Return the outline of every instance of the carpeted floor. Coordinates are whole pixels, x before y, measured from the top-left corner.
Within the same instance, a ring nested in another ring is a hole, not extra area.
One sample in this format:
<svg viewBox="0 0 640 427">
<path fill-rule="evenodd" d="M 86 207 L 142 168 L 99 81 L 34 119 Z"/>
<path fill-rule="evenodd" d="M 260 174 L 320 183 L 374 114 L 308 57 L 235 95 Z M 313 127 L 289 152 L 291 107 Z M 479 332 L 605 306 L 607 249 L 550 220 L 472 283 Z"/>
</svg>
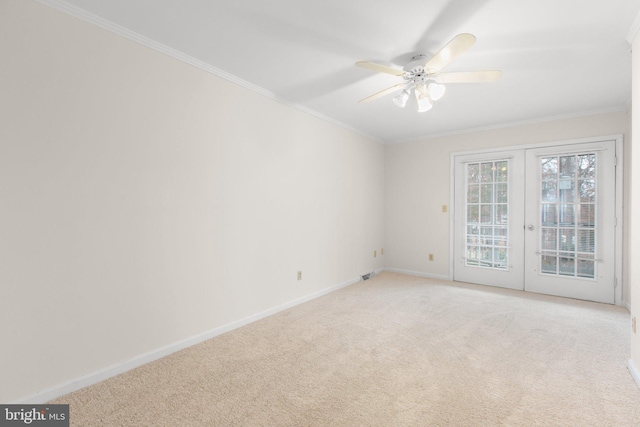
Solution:
<svg viewBox="0 0 640 427">
<path fill-rule="evenodd" d="M 378 276 L 262 320 L 59 399 L 52 403 L 69 403 L 73 426 L 536 426 L 640 426 L 640 391 L 626 368 L 629 352 L 629 314 L 624 308 L 479 286 L 387 273 Z"/>
</svg>

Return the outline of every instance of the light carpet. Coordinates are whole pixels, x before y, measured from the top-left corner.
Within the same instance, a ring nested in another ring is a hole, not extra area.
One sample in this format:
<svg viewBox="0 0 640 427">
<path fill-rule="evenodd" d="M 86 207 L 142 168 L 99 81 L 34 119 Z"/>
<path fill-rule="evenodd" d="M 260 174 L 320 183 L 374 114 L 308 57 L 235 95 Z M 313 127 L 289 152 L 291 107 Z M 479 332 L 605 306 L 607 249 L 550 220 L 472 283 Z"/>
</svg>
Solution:
<svg viewBox="0 0 640 427">
<path fill-rule="evenodd" d="M 625 308 L 508 290 L 388 273 L 367 280 L 269 317 L 105 381 L 55 400 L 51 403 L 69 403 L 73 426 L 527 426 L 640 426 L 640 391 L 626 368 L 629 352 L 629 315 Z"/>
</svg>

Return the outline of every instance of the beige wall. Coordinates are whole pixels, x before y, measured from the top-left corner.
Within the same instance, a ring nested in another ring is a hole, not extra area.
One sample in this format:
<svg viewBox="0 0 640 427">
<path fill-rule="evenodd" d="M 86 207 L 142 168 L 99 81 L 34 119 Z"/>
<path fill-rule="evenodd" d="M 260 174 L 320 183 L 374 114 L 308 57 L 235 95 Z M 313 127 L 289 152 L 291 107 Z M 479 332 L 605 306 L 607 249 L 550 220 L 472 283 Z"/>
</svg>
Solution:
<svg viewBox="0 0 640 427">
<path fill-rule="evenodd" d="M 383 256 L 373 257 L 383 244 L 383 146 L 138 44 L 29 0 L 3 0 L 0 4 L 0 248 L 0 302 L 0 402 L 18 401 L 154 351 L 352 280 L 383 265 Z M 303 281 L 296 281 L 296 271 L 303 270 Z"/>
<path fill-rule="evenodd" d="M 441 213 L 441 205 L 448 205 L 450 152 L 615 134 L 630 134 L 629 115 L 622 112 L 548 122 L 384 146 L 262 96 L 135 43 L 31 1 L 7 0 L 0 1 L 0 240 L 0 379 L 0 403 L 31 398 L 80 378 L 129 363 L 139 357 L 331 288 L 383 266 L 436 276 L 449 275 L 449 213 Z M 632 358 L 640 365 L 640 341 L 633 335 Z M 638 53 L 634 57 L 634 81 L 640 69 Z M 631 292 L 640 293 L 638 280 L 632 280 Z M 640 302 L 637 298 L 630 310 L 638 315 Z M 303 281 L 295 281 L 296 271 L 303 270 Z M 633 99 L 640 99 L 636 80 Z M 385 256 L 379 255 L 384 236 Z M 637 152 L 632 163 L 640 164 Z"/>
<path fill-rule="evenodd" d="M 632 143 L 631 166 L 631 227 L 629 263 L 630 267 L 631 317 L 640 320 L 640 268 L 638 261 L 640 254 L 640 151 L 640 140 L 640 107 L 632 108 L 632 126 L 634 130 Z M 637 34 L 633 43 L 632 58 L 632 105 L 640 106 L 640 34 Z M 637 331 L 631 334 L 631 356 L 630 367 L 633 373 L 635 369 L 636 380 L 640 386 L 640 344 L 640 324 L 637 324 Z"/>
<path fill-rule="evenodd" d="M 435 138 L 415 142 L 385 145 L 385 267 L 436 277 L 450 277 L 450 212 L 442 213 L 442 205 L 450 204 L 450 155 L 455 152 L 593 137 L 629 133 L 629 116 L 627 112 L 614 112 L 603 114 L 558 120 Z M 428 261 L 428 253 L 434 253 L 434 261 Z M 623 297 L 629 292 L 623 288 Z"/>
</svg>

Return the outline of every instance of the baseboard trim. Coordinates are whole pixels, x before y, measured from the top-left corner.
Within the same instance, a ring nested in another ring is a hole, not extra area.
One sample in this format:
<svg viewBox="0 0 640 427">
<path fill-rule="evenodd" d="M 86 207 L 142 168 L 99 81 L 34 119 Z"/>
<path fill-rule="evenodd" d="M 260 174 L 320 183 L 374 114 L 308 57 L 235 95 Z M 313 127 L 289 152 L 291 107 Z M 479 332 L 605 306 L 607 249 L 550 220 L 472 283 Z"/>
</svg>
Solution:
<svg viewBox="0 0 640 427">
<path fill-rule="evenodd" d="M 635 365 L 632 359 L 628 359 L 628 369 L 631 375 L 635 381 L 638 387 L 640 388 L 640 372 L 636 366 Z"/>
<path fill-rule="evenodd" d="M 395 268 L 391 268 L 385 267 L 383 271 L 403 274 L 415 276 L 435 279 L 446 280 L 450 280 L 450 277 L 446 275 L 437 275 L 428 273 L 399 269 Z"/>
<path fill-rule="evenodd" d="M 115 364 L 86 376 L 80 377 L 15 401 L 9 403 L 18 404 L 43 404 L 57 398 L 121 374 L 179 351 L 262 319 L 295 306 L 312 300 L 359 282 L 362 278 L 358 277 L 327 288 L 258 313 L 213 329 L 204 333 L 177 342 L 153 351 L 135 357 L 122 363 Z"/>
</svg>

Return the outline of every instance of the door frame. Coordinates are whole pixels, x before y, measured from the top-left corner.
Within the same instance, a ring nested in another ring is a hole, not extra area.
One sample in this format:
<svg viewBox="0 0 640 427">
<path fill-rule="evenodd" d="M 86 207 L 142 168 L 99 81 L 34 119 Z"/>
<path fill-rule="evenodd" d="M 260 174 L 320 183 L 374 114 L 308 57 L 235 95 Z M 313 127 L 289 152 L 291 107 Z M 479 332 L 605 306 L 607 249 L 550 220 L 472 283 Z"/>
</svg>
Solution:
<svg viewBox="0 0 640 427">
<path fill-rule="evenodd" d="M 530 149 L 561 146 L 566 145 L 607 141 L 615 141 L 615 155 L 616 159 L 615 182 L 615 245 L 614 262 L 615 268 L 614 305 L 622 305 L 622 284 L 627 279 L 623 275 L 623 240 L 624 218 L 623 214 L 624 176 L 624 151 L 622 134 L 614 134 L 595 137 L 551 141 L 546 142 L 504 146 L 454 152 L 450 153 L 450 187 L 449 216 L 450 234 L 449 257 L 449 279 L 453 280 L 454 274 L 455 252 L 455 171 L 456 157 L 496 152 L 497 153 L 509 150 Z"/>
</svg>

